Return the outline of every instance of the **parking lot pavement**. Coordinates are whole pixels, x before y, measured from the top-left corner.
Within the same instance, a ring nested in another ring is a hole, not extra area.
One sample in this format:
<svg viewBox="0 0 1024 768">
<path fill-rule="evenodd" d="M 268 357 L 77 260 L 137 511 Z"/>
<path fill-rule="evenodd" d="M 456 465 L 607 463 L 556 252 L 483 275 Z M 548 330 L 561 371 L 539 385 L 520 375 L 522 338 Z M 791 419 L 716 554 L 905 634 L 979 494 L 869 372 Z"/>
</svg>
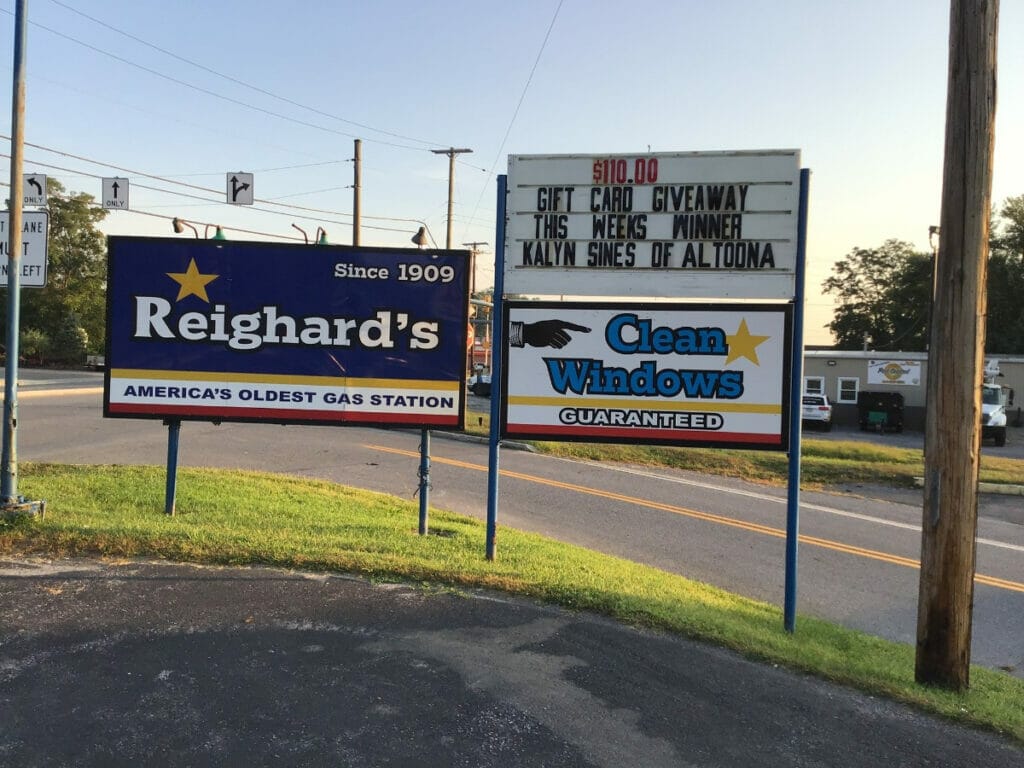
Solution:
<svg viewBox="0 0 1024 768">
<path fill-rule="evenodd" d="M 431 766 L 729 767 L 800 765 L 838 768 L 1021 765 L 1024 755 L 1019 745 L 894 704 L 705 645 L 493 593 L 432 591 L 345 577 L 257 568 L 214 568 L 162 563 L 28 560 L 0 558 L 0 764 L 44 766 L 176 765 Z"/>
<path fill-rule="evenodd" d="M 805 425 L 802 432 L 804 439 L 843 440 L 859 441 L 896 447 L 924 449 L 924 432 L 905 430 L 901 432 L 887 432 L 881 433 L 863 430 L 856 427 L 840 426 L 836 425 L 828 432 L 812 426 Z M 1017 459 L 1024 459 L 1024 428 L 1009 427 L 1006 445 L 997 448 L 991 440 L 982 442 L 982 454 Z"/>
</svg>

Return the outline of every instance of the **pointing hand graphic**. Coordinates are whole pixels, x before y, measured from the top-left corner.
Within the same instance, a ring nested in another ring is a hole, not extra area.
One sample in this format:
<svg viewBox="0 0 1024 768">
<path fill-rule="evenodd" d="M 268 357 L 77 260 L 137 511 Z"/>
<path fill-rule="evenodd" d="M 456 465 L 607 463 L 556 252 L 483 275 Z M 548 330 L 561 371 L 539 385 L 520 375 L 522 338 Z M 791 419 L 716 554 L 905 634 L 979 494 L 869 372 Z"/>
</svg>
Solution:
<svg viewBox="0 0 1024 768">
<path fill-rule="evenodd" d="M 522 347 L 528 345 L 534 347 L 548 347 L 559 349 L 565 346 L 572 338 L 568 331 L 587 333 L 591 332 L 590 328 L 562 320 L 553 319 L 527 324 L 512 321 L 510 331 L 510 342 L 512 346 Z"/>
</svg>

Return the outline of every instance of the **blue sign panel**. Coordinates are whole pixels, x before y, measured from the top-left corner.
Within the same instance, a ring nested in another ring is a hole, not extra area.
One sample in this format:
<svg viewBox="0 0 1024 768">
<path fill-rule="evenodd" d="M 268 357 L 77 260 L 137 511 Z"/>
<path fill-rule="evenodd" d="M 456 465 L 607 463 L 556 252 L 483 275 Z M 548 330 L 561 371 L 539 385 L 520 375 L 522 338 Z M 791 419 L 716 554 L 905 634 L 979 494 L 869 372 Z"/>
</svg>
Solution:
<svg viewBox="0 0 1024 768">
<path fill-rule="evenodd" d="M 468 316 L 469 254 L 464 251 L 363 248 L 160 238 L 110 237 L 108 241 L 107 369 L 104 398 L 104 416 L 323 424 L 382 424 L 428 428 L 462 428 Z"/>
</svg>

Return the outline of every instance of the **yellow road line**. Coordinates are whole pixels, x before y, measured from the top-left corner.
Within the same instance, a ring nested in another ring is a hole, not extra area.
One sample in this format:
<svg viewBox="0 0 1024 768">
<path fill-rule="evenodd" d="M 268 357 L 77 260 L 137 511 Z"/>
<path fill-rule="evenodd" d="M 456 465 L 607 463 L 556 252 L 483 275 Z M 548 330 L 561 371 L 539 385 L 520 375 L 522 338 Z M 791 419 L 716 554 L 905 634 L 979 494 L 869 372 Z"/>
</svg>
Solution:
<svg viewBox="0 0 1024 768">
<path fill-rule="evenodd" d="M 583 494 L 636 505 L 777 538 L 786 538 L 785 530 L 659 502 L 507 470 L 500 470 L 501 476 L 519 479 Z M 919 570 L 921 564 L 915 559 L 864 548 L 818 537 L 799 535 L 800 543 Z M 1024 583 L 979 574 L 975 574 L 975 581 L 980 584 L 1024 593 Z M 478 471 L 487 472 L 488 466 L 432 456 L 432 462 Z M 364 445 L 366 448 L 415 458 L 419 456 L 417 452 L 376 445 Z"/>
<path fill-rule="evenodd" d="M 79 388 L 49 389 L 45 390 L 23 390 L 19 389 L 17 396 L 18 400 L 74 395 L 91 395 L 103 393 L 103 387 L 81 387 Z M 0 396 L 0 403 L 4 399 Z"/>
</svg>

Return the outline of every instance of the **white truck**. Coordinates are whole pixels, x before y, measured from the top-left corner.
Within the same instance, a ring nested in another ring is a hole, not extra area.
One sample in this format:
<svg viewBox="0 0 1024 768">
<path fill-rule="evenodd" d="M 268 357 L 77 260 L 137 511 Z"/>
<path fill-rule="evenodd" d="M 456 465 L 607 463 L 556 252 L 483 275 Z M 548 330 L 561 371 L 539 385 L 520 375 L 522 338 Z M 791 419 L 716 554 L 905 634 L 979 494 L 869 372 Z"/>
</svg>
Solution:
<svg viewBox="0 0 1024 768">
<path fill-rule="evenodd" d="M 986 361 L 982 391 L 981 440 L 992 438 L 997 446 L 1004 446 L 1006 441 L 1007 416 L 1008 408 L 1014 404 L 1014 393 L 1013 389 L 996 384 L 995 380 L 1000 374 L 998 360 Z"/>
</svg>

